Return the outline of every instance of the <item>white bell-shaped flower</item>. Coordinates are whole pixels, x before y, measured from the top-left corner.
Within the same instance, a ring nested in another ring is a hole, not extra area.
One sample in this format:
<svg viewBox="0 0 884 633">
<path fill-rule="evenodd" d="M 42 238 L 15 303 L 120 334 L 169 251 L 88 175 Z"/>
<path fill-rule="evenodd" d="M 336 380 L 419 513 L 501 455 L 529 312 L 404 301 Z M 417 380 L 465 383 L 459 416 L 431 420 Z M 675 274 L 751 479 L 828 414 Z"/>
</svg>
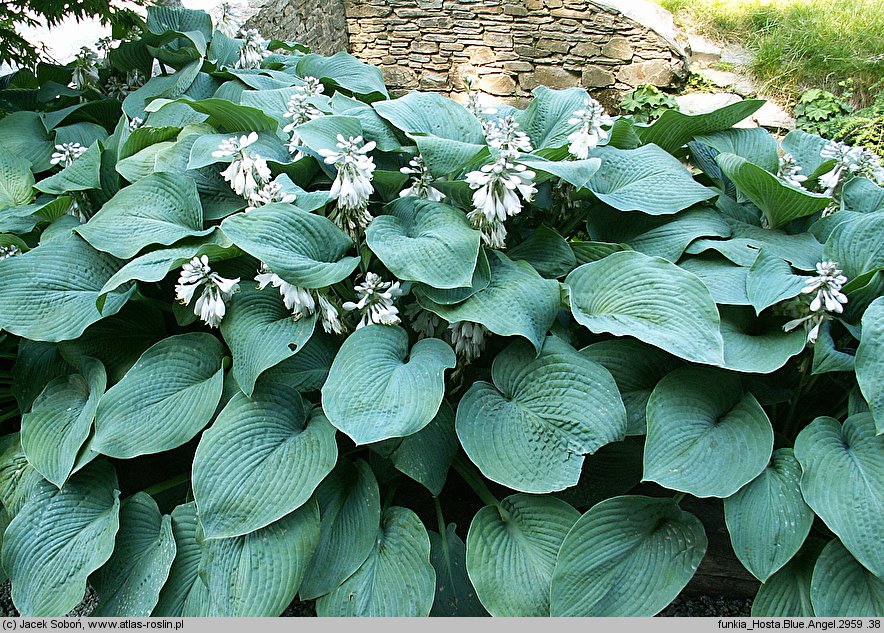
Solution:
<svg viewBox="0 0 884 633">
<path fill-rule="evenodd" d="M 399 195 L 401 197 L 413 196 L 433 201 L 440 201 L 445 197 L 443 193 L 432 187 L 433 179 L 420 154 L 410 160 L 408 166 L 400 168 L 401 173 L 411 176 L 411 185 L 407 188 L 401 191 Z"/>
<path fill-rule="evenodd" d="M 233 279 L 224 278 L 212 271 L 207 255 L 199 257 L 194 257 L 190 262 L 183 264 L 175 290 L 178 301 L 184 305 L 190 305 L 198 289 L 200 293 L 194 305 L 194 313 L 205 323 L 211 327 L 218 327 L 226 312 L 225 302 L 229 299 L 231 295 L 239 290 L 239 278 Z"/>
<path fill-rule="evenodd" d="M 368 272 L 363 283 L 355 286 L 354 290 L 360 299 L 356 302 L 345 302 L 342 307 L 347 311 L 359 310 L 361 317 L 357 329 L 365 326 L 371 323 L 387 325 L 394 325 L 400 323 L 399 310 L 394 304 L 395 299 L 402 295 L 399 282 L 386 282 L 377 274 Z"/>
<path fill-rule="evenodd" d="M 65 168 L 70 165 L 88 149 L 77 142 L 71 142 L 69 143 L 63 143 L 55 145 L 55 150 L 52 154 L 50 160 L 50 164 L 55 165 L 60 165 Z"/>
<path fill-rule="evenodd" d="M 577 129 L 568 135 L 569 146 L 568 150 L 570 154 L 578 159 L 588 159 L 590 151 L 608 138 L 609 134 L 602 126 L 608 126 L 613 124 L 613 119 L 607 115 L 599 102 L 592 98 L 586 98 L 584 102 L 584 107 L 574 112 L 572 116 L 568 121 L 569 125 L 579 125 Z"/>
<path fill-rule="evenodd" d="M 485 346 L 487 339 L 490 334 L 489 330 L 482 325 L 478 323 L 467 321 L 457 321 L 449 324 L 448 329 L 448 335 L 455 352 L 460 357 L 469 362 L 479 357 Z"/>
<path fill-rule="evenodd" d="M 365 228 L 372 218 L 368 211 L 369 196 L 374 192 L 372 179 L 375 166 L 372 158 L 367 155 L 376 145 L 374 141 L 364 143 L 361 136 L 345 138 L 338 133 L 336 146 L 339 150 L 323 149 L 319 151 L 326 164 L 334 165 L 337 169 L 337 174 L 329 193 L 331 199 L 337 200 L 336 210 L 329 217 L 351 236 L 355 236 Z"/>
</svg>

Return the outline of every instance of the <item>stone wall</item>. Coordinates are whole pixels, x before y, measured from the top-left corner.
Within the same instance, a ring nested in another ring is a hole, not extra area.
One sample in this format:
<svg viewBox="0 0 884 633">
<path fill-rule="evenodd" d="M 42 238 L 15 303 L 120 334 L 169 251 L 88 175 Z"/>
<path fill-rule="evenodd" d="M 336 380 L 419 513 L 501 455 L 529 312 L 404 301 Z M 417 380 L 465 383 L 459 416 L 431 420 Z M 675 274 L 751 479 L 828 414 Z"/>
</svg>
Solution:
<svg viewBox="0 0 884 633">
<path fill-rule="evenodd" d="M 253 0 L 250 4 L 253 15 L 246 24 L 246 28 L 257 28 L 266 39 L 277 38 L 301 43 L 310 47 L 313 52 L 329 55 L 349 48 L 347 23 L 344 0 Z"/>
<path fill-rule="evenodd" d="M 527 95 L 538 84 L 558 88 L 581 86 L 591 89 L 629 89 L 640 84 L 669 85 L 685 76 L 685 52 L 675 43 L 664 11 L 640 0 L 358 0 L 345 0 L 350 51 L 360 59 L 380 66 L 392 92 L 397 95 L 412 89 L 459 93 L 463 74 L 477 74 L 481 91 L 512 101 Z"/>
</svg>

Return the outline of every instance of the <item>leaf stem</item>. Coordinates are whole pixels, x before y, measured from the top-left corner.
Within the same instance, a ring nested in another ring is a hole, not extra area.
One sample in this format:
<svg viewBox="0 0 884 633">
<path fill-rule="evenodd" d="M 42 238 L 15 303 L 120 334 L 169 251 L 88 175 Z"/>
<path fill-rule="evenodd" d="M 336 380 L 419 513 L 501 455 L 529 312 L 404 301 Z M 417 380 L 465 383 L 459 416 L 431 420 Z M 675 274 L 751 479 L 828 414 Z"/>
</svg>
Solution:
<svg viewBox="0 0 884 633">
<path fill-rule="evenodd" d="M 673 498 L 674 502 L 678 505 L 679 505 L 686 495 L 686 493 L 682 492 L 676 494 Z"/>
<path fill-rule="evenodd" d="M 500 507 L 500 502 L 490 491 L 480 476 L 462 454 L 458 453 L 453 460 L 452 466 L 482 501 L 488 505 Z"/>
<path fill-rule="evenodd" d="M 145 489 L 144 492 L 152 496 L 164 492 L 190 480 L 190 473 L 188 472 L 170 478 Z"/>
<path fill-rule="evenodd" d="M 398 478 L 392 481 L 389 487 L 386 491 L 382 507 L 382 511 L 385 511 L 389 508 L 393 501 L 398 487 Z"/>
</svg>

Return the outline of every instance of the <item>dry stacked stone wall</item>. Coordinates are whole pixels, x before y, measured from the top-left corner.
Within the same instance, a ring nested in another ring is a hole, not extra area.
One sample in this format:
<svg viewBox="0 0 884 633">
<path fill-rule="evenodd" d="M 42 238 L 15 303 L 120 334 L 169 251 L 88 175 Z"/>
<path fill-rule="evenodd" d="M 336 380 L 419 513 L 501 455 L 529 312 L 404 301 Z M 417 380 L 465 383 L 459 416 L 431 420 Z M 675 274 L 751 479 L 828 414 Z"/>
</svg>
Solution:
<svg viewBox="0 0 884 633">
<path fill-rule="evenodd" d="M 349 50 L 348 27 L 343 0 L 252 0 L 251 5 L 252 16 L 247 23 L 247 27 L 258 29 L 266 39 L 276 38 L 291 41 L 296 41 L 310 47 L 313 52 L 328 55 Z"/>
</svg>

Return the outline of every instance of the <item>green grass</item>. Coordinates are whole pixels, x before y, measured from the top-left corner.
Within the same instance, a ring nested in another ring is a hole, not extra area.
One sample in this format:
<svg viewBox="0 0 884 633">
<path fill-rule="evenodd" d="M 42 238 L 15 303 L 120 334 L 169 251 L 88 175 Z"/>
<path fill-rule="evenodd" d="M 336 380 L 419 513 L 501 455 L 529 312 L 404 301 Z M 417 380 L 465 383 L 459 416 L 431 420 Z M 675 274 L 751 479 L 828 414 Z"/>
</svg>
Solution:
<svg viewBox="0 0 884 633">
<path fill-rule="evenodd" d="M 673 13 L 681 26 L 720 41 L 738 43 L 755 54 L 750 69 L 760 84 L 763 93 L 782 95 L 793 102 L 805 88 L 818 87 L 838 92 L 838 82 L 852 77 L 854 86 L 854 100 L 857 105 L 867 105 L 873 98 L 871 86 L 884 77 L 884 0 L 656 0 Z"/>
</svg>

